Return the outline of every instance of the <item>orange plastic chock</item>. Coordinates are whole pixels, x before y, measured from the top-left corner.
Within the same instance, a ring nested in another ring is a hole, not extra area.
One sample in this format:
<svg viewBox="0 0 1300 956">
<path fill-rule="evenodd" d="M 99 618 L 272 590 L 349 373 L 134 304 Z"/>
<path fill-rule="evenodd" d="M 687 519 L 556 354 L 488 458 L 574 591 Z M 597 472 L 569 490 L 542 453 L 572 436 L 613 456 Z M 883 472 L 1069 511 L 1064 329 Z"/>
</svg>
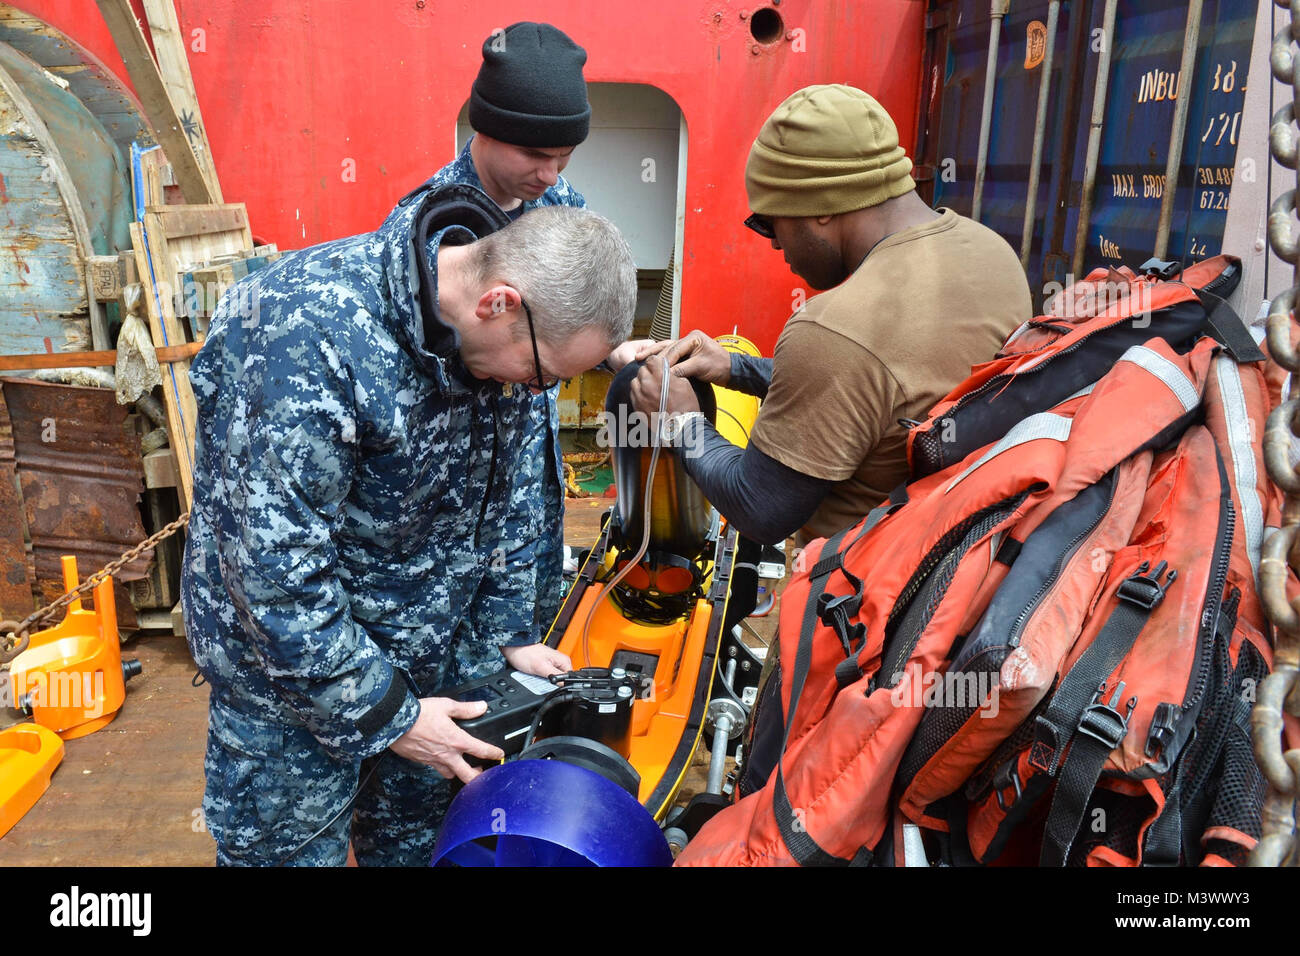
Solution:
<svg viewBox="0 0 1300 956">
<path fill-rule="evenodd" d="M 55 732 L 38 724 L 24 723 L 0 731 L 0 837 L 4 836 L 44 793 L 49 786 L 52 774 L 64 756 L 64 742 Z"/>
<path fill-rule="evenodd" d="M 84 736 L 104 727 L 115 718 L 125 699 L 125 680 L 141 671 L 138 661 L 122 662 L 111 578 L 106 578 L 94 588 L 94 611 L 83 608 L 80 598 L 71 603 L 63 620 L 54 627 L 32 634 L 27 648 L 10 663 L 10 681 L 14 704 L 41 726 L 50 729 L 66 740 Z M 75 557 L 63 556 L 62 561 L 65 589 L 71 590 L 80 584 Z"/>
</svg>

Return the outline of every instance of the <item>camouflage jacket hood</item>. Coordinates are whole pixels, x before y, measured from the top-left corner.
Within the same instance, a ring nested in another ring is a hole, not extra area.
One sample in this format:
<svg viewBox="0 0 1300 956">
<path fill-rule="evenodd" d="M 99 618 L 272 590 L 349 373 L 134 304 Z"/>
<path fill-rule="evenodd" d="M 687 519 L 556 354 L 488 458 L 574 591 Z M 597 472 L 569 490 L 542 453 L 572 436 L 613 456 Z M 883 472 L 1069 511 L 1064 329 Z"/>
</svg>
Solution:
<svg viewBox="0 0 1300 956">
<path fill-rule="evenodd" d="M 416 363 L 445 390 L 453 386 L 453 378 L 474 384 L 458 360 L 459 335 L 438 318 L 433 273 L 429 263 L 429 243 L 434 237 L 443 232 L 441 241 L 471 241 L 507 225 L 510 219 L 480 190 L 465 184 L 435 185 L 425 184 L 402 198 L 374 235 L 380 246 L 380 260 L 396 322 L 395 334 Z"/>
</svg>

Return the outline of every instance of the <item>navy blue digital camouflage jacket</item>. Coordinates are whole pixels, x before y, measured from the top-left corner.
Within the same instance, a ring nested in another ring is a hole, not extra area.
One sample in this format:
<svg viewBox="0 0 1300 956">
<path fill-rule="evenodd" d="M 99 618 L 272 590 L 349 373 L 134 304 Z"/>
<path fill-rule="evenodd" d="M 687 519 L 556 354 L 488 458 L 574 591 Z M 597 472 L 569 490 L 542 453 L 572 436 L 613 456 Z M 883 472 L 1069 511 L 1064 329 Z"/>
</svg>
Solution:
<svg viewBox="0 0 1300 956">
<path fill-rule="evenodd" d="M 529 468 L 541 469 L 548 454 L 552 458 L 555 478 L 545 478 L 548 505 L 543 525 L 538 531 L 537 559 L 539 588 L 538 617 L 539 634 L 544 637 L 558 610 L 563 566 L 563 467 L 559 436 L 558 395 L 559 385 L 534 397 L 533 423 L 530 429 L 530 447 L 524 451 L 523 458 Z M 456 159 L 439 170 L 426 184 L 436 186 L 459 182 L 482 190 L 482 183 L 474 164 L 471 151 L 472 135 L 466 142 Z M 537 199 L 522 202 L 523 213 L 539 207 L 561 205 L 586 208 L 586 200 L 560 175 L 555 185 L 549 188 Z M 529 474 L 523 482 L 527 487 L 543 480 L 541 476 Z"/>
<path fill-rule="evenodd" d="M 190 648 L 213 693 L 237 709 L 308 728 L 329 752 L 342 760 L 379 753 L 410 728 L 418 714 L 417 698 L 396 668 L 406 669 L 425 696 L 440 688 L 458 647 L 491 648 L 539 641 L 538 621 L 553 616 L 559 594 L 538 601 L 538 565 L 558 543 L 558 501 L 541 486 L 554 471 L 538 465 L 534 396 L 524 386 L 472 381 L 458 358 L 456 333 L 436 317 L 436 248 L 441 241 L 472 242 L 475 232 L 445 222 L 431 235 L 424 284 L 413 238 L 414 224 L 455 201 L 475 207 L 482 234 L 508 221 L 485 194 L 465 186 L 423 187 L 402 201 L 378 231 L 299 250 L 243 280 L 222 300 L 190 373 L 198 404 L 193 501 L 182 579 L 182 600 Z"/>
</svg>

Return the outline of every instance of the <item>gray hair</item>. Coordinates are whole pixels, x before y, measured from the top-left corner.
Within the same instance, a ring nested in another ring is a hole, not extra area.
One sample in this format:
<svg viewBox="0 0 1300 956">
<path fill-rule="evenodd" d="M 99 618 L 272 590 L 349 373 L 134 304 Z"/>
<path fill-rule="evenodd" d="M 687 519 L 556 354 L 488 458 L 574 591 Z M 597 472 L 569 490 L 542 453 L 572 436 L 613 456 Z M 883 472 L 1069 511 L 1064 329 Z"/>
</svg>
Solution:
<svg viewBox="0 0 1300 956">
<path fill-rule="evenodd" d="M 502 281 L 516 288 L 530 307 L 539 339 L 558 347 L 586 328 L 601 330 L 611 348 L 627 340 L 631 333 L 637 296 L 636 270 L 631 250 L 617 228 L 608 219 L 586 210 L 572 207 L 552 206 L 532 210 L 504 228 L 470 245 L 473 267 L 480 282 Z"/>
</svg>

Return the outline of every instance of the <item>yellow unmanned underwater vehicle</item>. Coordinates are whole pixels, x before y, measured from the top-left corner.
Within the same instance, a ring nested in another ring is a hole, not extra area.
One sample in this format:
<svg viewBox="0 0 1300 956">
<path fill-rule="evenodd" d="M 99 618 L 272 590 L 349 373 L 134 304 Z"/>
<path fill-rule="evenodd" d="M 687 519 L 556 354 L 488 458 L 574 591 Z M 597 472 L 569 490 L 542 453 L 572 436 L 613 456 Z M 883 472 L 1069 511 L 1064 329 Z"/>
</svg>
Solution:
<svg viewBox="0 0 1300 956">
<path fill-rule="evenodd" d="M 630 365 L 616 376 L 607 395 L 605 428 L 613 453 L 617 501 L 606 516 L 598 540 L 581 558 L 579 572 L 546 641 L 569 656 L 575 669 L 550 681 L 504 672 L 472 683 L 453 696 L 488 700 L 488 713 L 514 723 L 495 738 L 514 759 L 488 770 L 462 790 L 448 811 L 434 855 L 434 864 L 484 865 L 667 864 L 672 860 L 662 828 L 707 728 L 712 752 L 707 790 L 720 802 L 726 753 L 734 751 L 757 692 L 761 661 L 740 639 L 738 625 L 757 605 L 761 548 L 726 526 L 685 471 L 678 453 L 660 446 L 658 417 L 647 418 L 632 410 L 627 392 L 638 367 Z M 757 398 L 693 381 L 702 411 L 732 443 L 744 446 L 759 408 Z M 756 355 L 758 351 L 743 337 L 724 338 L 724 347 Z"/>
</svg>

